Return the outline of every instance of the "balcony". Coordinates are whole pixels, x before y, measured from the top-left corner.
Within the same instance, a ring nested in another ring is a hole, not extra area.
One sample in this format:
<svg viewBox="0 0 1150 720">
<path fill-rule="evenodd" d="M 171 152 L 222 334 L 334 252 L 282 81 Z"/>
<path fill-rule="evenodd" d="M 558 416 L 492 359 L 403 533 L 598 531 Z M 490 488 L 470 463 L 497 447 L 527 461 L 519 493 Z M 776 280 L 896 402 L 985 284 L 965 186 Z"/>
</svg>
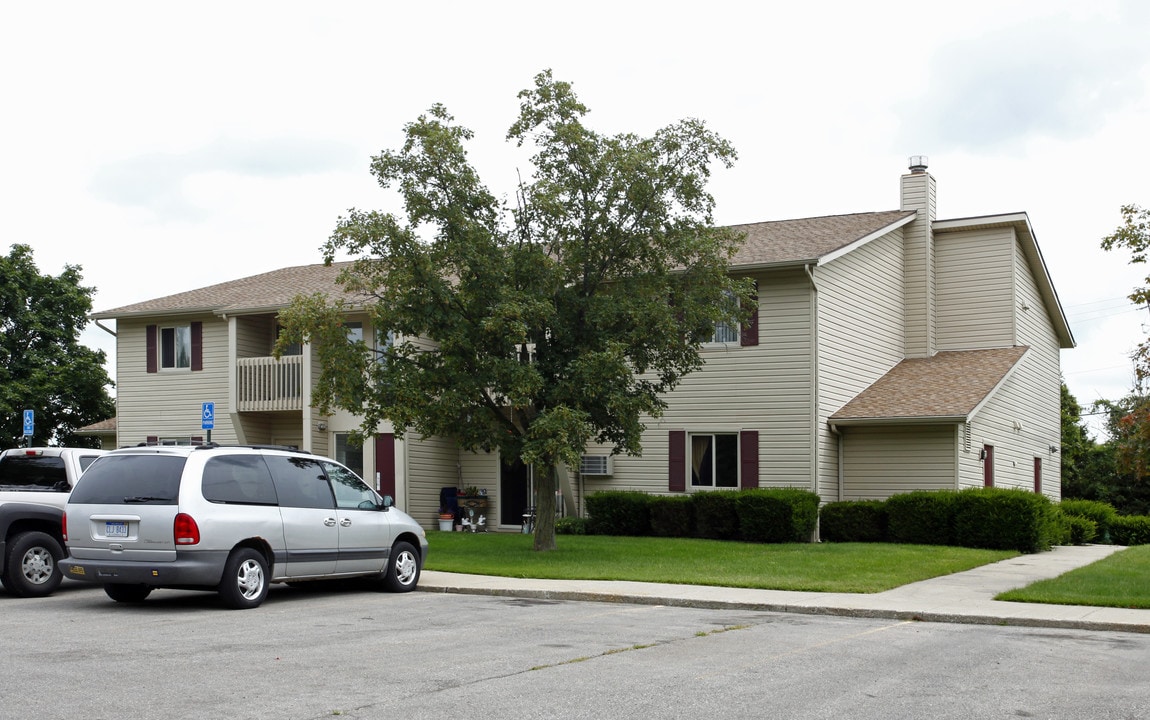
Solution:
<svg viewBox="0 0 1150 720">
<path fill-rule="evenodd" d="M 240 358 L 236 360 L 237 372 L 236 384 L 237 406 L 238 412 L 303 410 L 302 365 L 303 356 L 299 355 L 285 355 L 278 359 L 270 357 Z"/>
</svg>

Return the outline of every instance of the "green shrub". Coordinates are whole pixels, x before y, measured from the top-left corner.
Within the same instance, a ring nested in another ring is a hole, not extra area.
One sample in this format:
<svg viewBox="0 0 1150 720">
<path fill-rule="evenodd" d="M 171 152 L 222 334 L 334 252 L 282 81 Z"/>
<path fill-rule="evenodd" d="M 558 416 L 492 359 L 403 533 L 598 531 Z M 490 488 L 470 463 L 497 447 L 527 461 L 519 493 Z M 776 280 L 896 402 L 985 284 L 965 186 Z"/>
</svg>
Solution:
<svg viewBox="0 0 1150 720">
<path fill-rule="evenodd" d="M 973 488 L 958 492 L 955 501 L 954 523 L 956 544 L 967 547 L 1034 552 L 1049 549 L 1053 541 L 1061 538 L 1058 523 L 1059 514 L 1045 495 L 1017 489 Z"/>
<path fill-rule="evenodd" d="M 1083 545 L 1088 544 L 1094 540 L 1097 534 L 1097 524 L 1092 520 L 1085 517 L 1073 515 L 1064 515 L 1065 519 L 1069 526 L 1070 534 L 1068 542 L 1074 545 Z"/>
<path fill-rule="evenodd" d="M 883 542 L 888 540 L 888 512 L 885 502 L 878 500 L 862 500 L 858 501 L 841 501 L 828 503 L 821 508 L 819 527 L 821 540 L 831 542 Z"/>
<path fill-rule="evenodd" d="M 1111 536 L 1114 544 L 1128 546 L 1150 544 L 1150 516 L 1124 516 L 1120 515 L 1115 517 L 1111 526 Z"/>
<path fill-rule="evenodd" d="M 1079 499 L 1064 499 L 1059 503 L 1059 507 L 1065 516 L 1084 518 L 1093 521 L 1097 527 L 1096 537 L 1099 542 L 1106 543 L 1112 542 L 1110 530 L 1114 520 L 1118 515 L 1114 507 L 1104 502 Z"/>
<path fill-rule="evenodd" d="M 672 495 L 668 496 L 652 496 L 649 504 L 650 520 L 652 533 L 656 536 L 685 538 L 694 536 L 694 508 L 691 495 Z"/>
<path fill-rule="evenodd" d="M 632 491 L 601 491 L 588 496 L 586 500 L 588 519 L 587 531 L 591 534 L 607 535 L 647 536 L 651 534 L 649 504 L 652 496 L 645 493 Z"/>
<path fill-rule="evenodd" d="M 888 535 L 892 542 L 906 544 L 955 545 L 954 524 L 955 501 L 957 492 L 944 491 L 917 491 L 892 496 L 885 501 L 888 519 Z"/>
<path fill-rule="evenodd" d="M 555 531 L 557 535 L 584 535 L 588 534 L 587 530 L 588 522 L 587 518 L 575 517 L 562 517 L 556 519 L 555 526 Z"/>
<path fill-rule="evenodd" d="M 738 494 L 736 502 L 740 538 L 745 541 L 774 543 L 809 542 L 818 517 L 819 496 L 811 491 L 795 488 L 766 488 L 744 490 Z"/>
<path fill-rule="evenodd" d="M 726 540 L 735 540 L 739 538 L 739 520 L 737 506 L 739 491 L 723 491 L 696 492 L 691 495 L 695 521 L 695 533 L 697 537 Z"/>
</svg>

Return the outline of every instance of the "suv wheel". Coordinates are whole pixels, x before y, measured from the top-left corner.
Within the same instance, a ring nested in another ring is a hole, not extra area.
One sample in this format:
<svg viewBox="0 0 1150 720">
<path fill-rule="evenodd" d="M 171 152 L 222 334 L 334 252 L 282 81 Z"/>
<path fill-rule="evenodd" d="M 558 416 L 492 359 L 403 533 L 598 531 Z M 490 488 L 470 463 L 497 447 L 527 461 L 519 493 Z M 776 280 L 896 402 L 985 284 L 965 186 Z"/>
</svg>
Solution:
<svg viewBox="0 0 1150 720">
<path fill-rule="evenodd" d="M 419 555 L 413 546 L 406 542 L 397 542 L 393 548 L 384 579 L 384 584 L 387 590 L 394 592 L 407 592 L 413 590 L 417 584 L 420 573 Z"/>
<path fill-rule="evenodd" d="M 152 588 L 146 585 L 132 584 L 109 584 L 104 586 L 104 590 L 108 597 L 117 602 L 124 603 L 141 603 L 150 595 Z"/>
<path fill-rule="evenodd" d="M 23 597 L 37 597 L 49 595 L 60 585 L 62 578 L 58 563 L 64 556 L 61 546 L 51 535 L 38 531 L 30 531 L 18 534 L 9 542 L 2 580 L 5 587 L 12 595 Z"/>
<path fill-rule="evenodd" d="M 248 609 L 258 607 L 266 597 L 268 589 L 266 560 L 262 554 L 251 548 L 244 547 L 234 550 L 229 557 L 225 567 L 223 578 L 218 588 L 219 595 L 224 605 L 233 609 Z"/>
</svg>

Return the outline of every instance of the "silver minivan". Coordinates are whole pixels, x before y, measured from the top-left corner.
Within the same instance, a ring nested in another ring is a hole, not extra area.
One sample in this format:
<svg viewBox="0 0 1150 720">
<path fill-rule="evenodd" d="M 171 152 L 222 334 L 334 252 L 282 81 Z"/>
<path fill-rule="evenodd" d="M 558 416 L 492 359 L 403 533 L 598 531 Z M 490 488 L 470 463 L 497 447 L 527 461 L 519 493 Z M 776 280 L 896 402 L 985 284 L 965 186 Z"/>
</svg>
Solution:
<svg viewBox="0 0 1150 720">
<path fill-rule="evenodd" d="M 107 453 L 91 466 L 71 493 L 63 520 L 67 557 L 59 564 L 68 578 L 102 584 L 108 596 L 119 602 L 141 602 L 156 588 L 215 589 L 226 606 L 239 609 L 258 607 L 266 597 L 269 583 L 370 576 L 388 591 L 403 592 L 415 589 L 428 548 L 426 534 L 418 523 L 364 483 L 354 472 L 333 460 L 286 448 L 205 445 L 128 448 Z"/>
</svg>

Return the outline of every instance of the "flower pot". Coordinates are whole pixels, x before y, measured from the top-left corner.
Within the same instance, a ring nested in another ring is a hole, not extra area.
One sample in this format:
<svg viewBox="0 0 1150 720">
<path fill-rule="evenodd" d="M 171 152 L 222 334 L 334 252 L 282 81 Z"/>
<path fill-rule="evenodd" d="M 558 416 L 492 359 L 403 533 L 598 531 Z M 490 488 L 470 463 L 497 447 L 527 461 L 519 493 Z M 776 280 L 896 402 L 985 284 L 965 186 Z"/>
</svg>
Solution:
<svg viewBox="0 0 1150 720">
<path fill-rule="evenodd" d="M 453 516 L 447 515 L 449 516 L 441 516 L 439 519 L 439 531 L 446 531 L 450 532 L 452 529 L 453 520 L 454 520 Z"/>
</svg>

